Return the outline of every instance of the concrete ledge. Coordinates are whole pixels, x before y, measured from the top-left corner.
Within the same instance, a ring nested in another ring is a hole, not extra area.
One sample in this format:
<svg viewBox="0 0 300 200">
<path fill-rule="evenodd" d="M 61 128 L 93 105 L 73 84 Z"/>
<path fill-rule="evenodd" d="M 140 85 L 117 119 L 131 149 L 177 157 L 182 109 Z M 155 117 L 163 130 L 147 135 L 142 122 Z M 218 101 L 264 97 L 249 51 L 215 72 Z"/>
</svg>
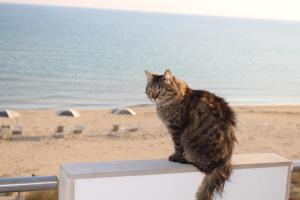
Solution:
<svg viewBox="0 0 300 200">
<path fill-rule="evenodd" d="M 192 165 L 170 162 L 164 159 L 158 160 L 146 160 L 124 161 L 115 161 L 107 162 L 91 163 L 69 164 L 63 164 L 60 169 L 70 178 L 93 178 L 100 177 L 129 176 L 152 174 L 180 173 L 187 172 L 197 172 L 198 170 L 194 167 Z M 266 154 L 239 154 L 233 156 L 233 165 L 235 169 L 248 168 L 255 168 L 273 166 L 278 166 L 291 165 L 291 161 L 277 154 L 268 153 Z"/>
<path fill-rule="evenodd" d="M 115 200 L 120 198 L 133 200 L 140 199 L 146 200 L 155 199 L 160 200 L 170 199 L 175 200 L 190 199 L 194 199 L 194 195 L 204 176 L 193 166 L 170 162 L 166 160 L 141 160 L 137 161 L 118 161 L 93 163 L 65 164 L 61 166 L 59 200 L 71 200 L 100 199 Z M 288 200 L 290 178 L 292 161 L 276 154 L 267 154 L 242 154 L 233 156 L 233 161 L 234 171 L 231 179 L 225 186 L 225 190 L 222 200 L 233 200 L 237 199 L 250 200 L 256 199 L 269 200 Z"/>
</svg>

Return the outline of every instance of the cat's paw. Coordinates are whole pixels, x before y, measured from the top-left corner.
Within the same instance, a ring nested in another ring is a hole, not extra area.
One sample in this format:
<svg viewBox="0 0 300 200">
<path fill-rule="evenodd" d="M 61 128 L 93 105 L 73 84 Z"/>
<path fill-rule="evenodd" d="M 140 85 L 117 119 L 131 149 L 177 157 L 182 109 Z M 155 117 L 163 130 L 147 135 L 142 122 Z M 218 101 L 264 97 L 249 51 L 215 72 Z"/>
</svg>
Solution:
<svg viewBox="0 0 300 200">
<path fill-rule="evenodd" d="M 169 161 L 173 162 L 177 162 L 179 156 L 174 153 L 175 154 L 170 155 L 168 159 L 169 159 Z"/>
<path fill-rule="evenodd" d="M 175 154 L 170 155 L 169 157 L 169 161 L 174 162 L 176 162 L 184 164 L 188 164 L 191 163 L 187 161 L 183 156 L 184 155 L 180 155 L 173 153 Z"/>
</svg>

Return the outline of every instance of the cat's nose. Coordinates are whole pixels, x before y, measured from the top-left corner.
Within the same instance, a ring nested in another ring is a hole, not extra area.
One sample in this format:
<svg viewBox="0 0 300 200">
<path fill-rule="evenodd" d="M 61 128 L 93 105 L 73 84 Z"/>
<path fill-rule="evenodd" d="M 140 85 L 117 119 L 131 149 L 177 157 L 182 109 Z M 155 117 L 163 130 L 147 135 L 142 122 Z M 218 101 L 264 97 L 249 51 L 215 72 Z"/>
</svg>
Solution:
<svg viewBox="0 0 300 200">
<path fill-rule="evenodd" d="M 155 101 L 159 96 L 159 92 L 155 93 L 152 93 L 152 97 Z"/>
</svg>

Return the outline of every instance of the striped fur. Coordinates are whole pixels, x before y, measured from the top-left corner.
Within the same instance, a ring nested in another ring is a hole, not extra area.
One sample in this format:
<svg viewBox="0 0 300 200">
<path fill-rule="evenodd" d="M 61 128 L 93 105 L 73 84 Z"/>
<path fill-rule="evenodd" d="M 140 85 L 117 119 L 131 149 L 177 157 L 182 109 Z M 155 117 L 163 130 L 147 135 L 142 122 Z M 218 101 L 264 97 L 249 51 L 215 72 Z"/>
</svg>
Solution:
<svg viewBox="0 0 300 200">
<path fill-rule="evenodd" d="M 207 91 L 190 89 L 186 83 L 173 76 L 170 70 L 166 70 L 163 75 L 158 75 L 145 71 L 148 81 L 146 89 L 146 94 L 151 101 L 155 102 L 158 115 L 167 128 L 173 139 L 175 152 L 169 158 L 170 161 L 184 163 L 191 163 L 201 171 L 206 174 L 204 179 L 196 195 L 196 200 L 211 200 L 215 192 L 221 194 L 223 190 L 225 182 L 229 179 L 232 171 L 231 158 L 236 138 L 234 133 L 235 121 L 235 114 L 228 105 L 225 100 Z"/>
</svg>

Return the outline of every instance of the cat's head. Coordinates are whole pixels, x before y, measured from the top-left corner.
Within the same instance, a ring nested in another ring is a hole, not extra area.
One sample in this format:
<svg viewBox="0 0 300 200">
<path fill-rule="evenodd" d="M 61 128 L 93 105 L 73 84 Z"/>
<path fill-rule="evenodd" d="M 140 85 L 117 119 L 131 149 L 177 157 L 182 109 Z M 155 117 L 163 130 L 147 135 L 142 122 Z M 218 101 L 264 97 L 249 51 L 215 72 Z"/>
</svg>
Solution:
<svg viewBox="0 0 300 200">
<path fill-rule="evenodd" d="M 155 103 L 170 102 L 181 99 L 184 95 L 186 91 L 187 87 L 187 86 L 184 82 L 179 80 L 173 75 L 169 69 L 165 70 L 164 74 L 160 75 L 154 74 L 146 70 L 145 71 L 145 72 L 147 79 L 146 93 L 149 99 Z"/>
</svg>

